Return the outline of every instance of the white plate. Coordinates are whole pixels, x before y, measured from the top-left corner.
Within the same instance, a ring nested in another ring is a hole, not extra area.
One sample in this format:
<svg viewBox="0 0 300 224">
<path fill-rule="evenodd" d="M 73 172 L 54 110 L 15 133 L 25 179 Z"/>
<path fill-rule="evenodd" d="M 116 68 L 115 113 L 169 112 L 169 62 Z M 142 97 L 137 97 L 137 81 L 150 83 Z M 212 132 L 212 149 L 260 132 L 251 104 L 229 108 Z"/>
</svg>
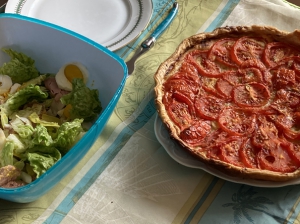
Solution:
<svg viewBox="0 0 300 224">
<path fill-rule="evenodd" d="M 193 157 L 187 152 L 178 144 L 170 138 L 168 131 L 158 115 L 157 114 L 154 125 L 154 129 L 156 136 L 158 140 L 165 149 L 168 154 L 176 161 L 181 164 L 188 167 L 194 168 L 201 169 L 213 175 L 225 180 L 236 183 L 245 184 L 253 186 L 262 187 L 281 187 L 291 185 L 300 184 L 300 179 L 298 179 L 282 182 L 264 181 L 248 179 L 244 179 L 231 176 L 225 174 L 216 169 L 206 165 Z"/>
<path fill-rule="evenodd" d="M 4 11 L 7 13 L 15 13 L 49 22 L 63 27 L 78 33 L 106 47 L 112 51 L 114 51 L 124 46 L 136 38 L 146 27 L 151 19 L 153 7 L 151 0 L 68 0 L 9 0 Z"/>
</svg>

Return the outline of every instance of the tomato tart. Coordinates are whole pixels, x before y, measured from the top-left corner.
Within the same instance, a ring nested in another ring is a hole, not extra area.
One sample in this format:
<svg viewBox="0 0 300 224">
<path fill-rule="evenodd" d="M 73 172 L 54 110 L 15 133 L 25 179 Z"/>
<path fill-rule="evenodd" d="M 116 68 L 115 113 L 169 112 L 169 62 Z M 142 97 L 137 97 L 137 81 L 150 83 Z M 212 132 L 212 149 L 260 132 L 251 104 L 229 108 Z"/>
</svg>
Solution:
<svg viewBox="0 0 300 224">
<path fill-rule="evenodd" d="M 204 163 L 228 174 L 244 178 L 277 181 L 285 181 L 300 177 L 300 31 L 288 32 L 281 31 L 273 27 L 261 26 L 240 26 L 236 27 L 223 27 L 210 32 L 197 34 L 182 41 L 173 54 L 164 62 L 160 65 L 155 75 L 155 99 L 159 116 L 168 129 L 171 138 L 178 142 L 182 147 Z"/>
</svg>

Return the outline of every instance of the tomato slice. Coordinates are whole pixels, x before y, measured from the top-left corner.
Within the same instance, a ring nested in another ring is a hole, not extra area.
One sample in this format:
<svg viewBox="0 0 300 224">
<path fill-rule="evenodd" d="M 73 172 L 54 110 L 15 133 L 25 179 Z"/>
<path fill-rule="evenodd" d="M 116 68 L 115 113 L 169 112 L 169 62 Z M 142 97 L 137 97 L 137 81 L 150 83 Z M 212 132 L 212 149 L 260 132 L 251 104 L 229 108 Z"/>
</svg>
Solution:
<svg viewBox="0 0 300 224">
<path fill-rule="evenodd" d="M 269 86 L 272 86 L 272 75 L 265 65 L 261 61 L 257 60 L 246 60 L 241 64 L 239 68 L 242 69 L 255 68 L 259 70 L 262 74 L 263 83 Z"/>
<path fill-rule="evenodd" d="M 282 131 L 286 138 L 287 138 L 290 140 L 299 140 L 300 138 L 300 112 L 296 112 L 287 116 L 285 115 L 273 115 L 269 116 L 274 122 L 277 127 Z"/>
<path fill-rule="evenodd" d="M 254 132 L 252 137 L 252 141 L 253 145 L 257 147 L 262 148 L 264 147 L 266 141 L 279 138 L 278 137 L 278 130 L 273 122 L 267 121 L 266 117 L 264 116 L 258 116 L 257 121 L 257 126 Z"/>
<path fill-rule="evenodd" d="M 281 114 L 288 115 L 289 115 L 294 112 L 292 111 L 295 110 L 296 110 L 300 103 L 300 97 L 299 93 L 294 93 L 296 92 L 289 91 L 282 89 L 281 89 L 277 91 L 276 97 L 270 106 L 272 108 Z"/>
<path fill-rule="evenodd" d="M 199 76 L 194 74 L 194 73 L 183 72 L 179 72 L 175 74 L 170 78 L 166 81 L 164 85 L 165 91 L 169 91 L 174 92 L 175 90 L 177 91 L 184 92 L 188 89 L 194 93 L 195 94 L 197 94 L 199 90 L 200 82 L 200 78 Z M 185 90 L 183 91 L 179 90 L 181 89 Z"/>
<path fill-rule="evenodd" d="M 278 90 L 284 88 L 289 88 L 293 87 L 294 84 L 296 84 L 296 75 L 294 70 L 281 67 L 276 70 L 269 71 L 273 74 L 273 83 L 275 84 L 274 87 Z"/>
<path fill-rule="evenodd" d="M 189 85 L 187 81 L 183 79 L 170 79 L 172 80 L 168 80 L 164 85 L 164 91 L 167 92 L 171 93 L 169 96 L 172 96 L 172 93 L 179 92 L 185 95 L 192 100 L 194 99 L 199 89 L 199 87 L 194 87 L 193 85 Z"/>
<path fill-rule="evenodd" d="M 263 58 L 264 61 L 268 67 L 273 67 L 277 65 L 280 61 L 288 57 L 295 56 L 300 56 L 300 51 L 284 43 L 278 42 L 271 42 L 273 43 L 268 43 L 265 48 Z"/>
<path fill-rule="evenodd" d="M 204 96 L 196 98 L 194 105 L 195 107 L 196 113 L 199 117 L 210 120 L 214 120 L 217 119 L 220 113 L 224 107 L 225 106 L 225 102 L 223 100 L 210 95 L 206 96 Z"/>
<path fill-rule="evenodd" d="M 282 114 L 277 114 L 279 115 L 268 115 L 268 119 L 269 117 L 271 121 L 272 120 L 277 127 L 277 128 L 281 130 L 288 129 L 292 128 L 294 122 L 292 117 L 291 116 L 287 116 Z"/>
<path fill-rule="evenodd" d="M 198 72 L 203 76 L 212 77 L 218 77 L 222 76 L 222 72 L 223 72 L 229 69 L 228 66 L 225 66 L 209 59 L 208 56 L 208 52 L 206 51 L 196 50 L 191 52 L 187 55 L 187 59 L 189 62 L 190 63 L 197 68 Z"/>
<path fill-rule="evenodd" d="M 260 150 L 257 156 L 258 163 L 260 168 L 263 169 L 278 172 L 285 172 L 283 173 L 291 172 L 295 171 L 297 168 L 296 163 L 292 160 L 287 151 L 290 150 L 291 144 L 289 144 L 279 139 L 272 139 L 267 142 L 267 147 Z"/>
<path fill-rule="evenodd" d="M 291 158 L 293 159 L 298 166 L 300 166 L 300 147 L 299 143 L 293 143 L 295 144 L 291 144 L 291 147 L 287 147 L 286 150 Z"/>
<path fill-rule="evenodd" d="M 179 92 L 176 91 L 174 92 L 172 97 L 178 101 L 187 105 L 189 110 L 189 112 L 192 116 L 193 118 L 196 114 L 195 113 L 194 104 L 192 100 L 185 95 Z"/>
<path fill-rule="evenodd" d="M 186 61 L 184 61 L 181 65 L 180 70 L 179 68 L 179 73 L 189 73 L 187 74 L 194 76 L 192 77 L 197 77 L 198 75 L 198 71 L 196 67 L 190 63 Z"/>
<path fill-rule="evenodd" d="M 201 143 L 203 138 L 207 136 L 207 135 L 211 130 L 211 125 L 209 121 L 199 120 L 189 127 L 183 130 L 180 134 L 180 138 L 184 141 L 190 145 L 195 146 L 197 146 L 197 144 Z"/>
<path fill-rule="evenodd" d="M 200 80 L 202 80 L 201 84 L 202 84 L 201 86 L 203 90 L 205 90 L 206 93 L 211 94 L 217 97 L 218 98 L 224 98 L 225 100 L 226 96 L 224 94 L 220 93 L 217 89 L 217 83 L 219 79 L 215 78 L 202 77 L 202 79 Z"/>
<path fill-rule="evenodd" d="M 243 107 L 261 107 L 267 104 L 270 98 L 270 93 L 268 89 L 265 85 L 259 83 L 253 82 L 251 83 L 243 84 L 236 86 L 233 90 L 233 97 L 234 101 L 238 106 Z"/>
<path fill-rule="evenodd" d="M 208 54 L 208 59 L 212 61 L 217 61 L 224 64 L 228 66 L 236 67 L 236 63 L 231 59 L 231 51 L 237 39 L 235 38 L 224 38 L 215 42 L 213 46 L 211 48 Z"/>
<path fill-rule="evenodd" d="M 173 100 L 173 102 L 169 105 L 167 107 L 167 112 L 170 118 L 180 129 L 181 130 L 183 130 L 190 126 L 193 122 L 193 118 L 192 115 L 191 115 L 187 104 Z"/>
<path fill-rule="evenodd" d="M 278 63 L 277 63 L 275 67 L 270 68 L 270 70 L 274 75 L 274 71 L 276 72 L 279 68 L 283 68 L 293 70 L 295 73 L 295 77 L 297 81 L 300 81 L 300 57 L 298 56 L 290 56 L 292 57 L 287 57 L 283 59 Z"/>
<path fill-rule="evenodd" d="M 231 135 L 235 135 L 240 136 L 247 135 L 253 132 L 255 128 L 256 116 L 255 114 L 249 114 L 245 112 L 239 110 L 235 110 L 230 108 L 224 108 L 220 114 L 218 120 L 219 125 L 222 129 L 223 130 L 227 132 Z"/>
<path fill-rule="evenodd" d="M 231 53 L 233 61 L 234 61 L 239 65 L 248 60 L 259 60 L 261 59 L 266 45 L 266 41 L 262 38 L 256 37 L 249 37 L 245 36 L 238 39 L 234 45 L 232 50 Z"/>
<path fill-rule="evenodd" d="M 203 139 L 201 143 L 201 144 L 197 145 L 208 150 L 214 147 L 218 147 L 225 142 L 228 138 L 228 133 L 223 131 L 224 130 L 218 129 L 214 129 L 212 128 L 211 130 Z M 211 124 L 212 127 L 214 126 L 213 121 Z"/>
<path fill-rule="evenodd" d="M 300 102 L 300 94 L 292 91 L 288 91 L 284 89 L 280 89 L 277 93 L 278 99 L 282 100 L 282 101 L 287 103 L 288 106 L 294 108 L 298 106 L 299 106 Z"/>
<path fill-rule="evenodd" d="M 231 138 L 220 146 L 220 158 L 221 160 L 236 166 L 244 167 L 244 165 L 242 161 L 241 162 L 240 154 L 239 152 L 244 140 L 244 139 L 239 137 L 237 138 L 231 137 Z"/>
<path fill-rule="evenodd" d="M 178 72 L 171 77 L 170 80 L 174 79 L 177 80 L 181 79 L 185 80 L 188 84 L 194 86 L 192 87 L 196 86 L 195 87 L 199 85 L 200 79 L 199 75 L 192 72 L 184 71 L 182 72 Z"/>
<path fill-rule="evenodd" d="M 223 75 L 223 79 L 227 81 L 233 86 L 237 85 L 242 83 L 242 77 L 238 71 L 231 71 L 227 72 L 224 72 Z"/>
<path fill-rule="evenodd" d="M 293 126 L 290 128 L 284 129 L 284 131 L 285 135 L 289 137 L 291 139 L 296 140 L 300 140 L 300 112 L 294 112 L 296 113 L 292 114 L 293 122 Z"/>
<path fill-rule="evenodd" d="M 250 68 L 239 69 L 239 73 L 242 77 L 242 82 L 244 83 L 257 82 L 262 83 L 264 81 L 263 78 L 262 72 L 257 68 L 252 67 L 248 67 Z"/>
<path fill-rule="evenodd" d="M 231 94 L 234 86 L 226 80 L 222 79 L 218 79 L 217 83 L 216 84 L 216 88 L 220 93 L 221 94 L 225 96 L 227 98 L 231 98 Z"/>
<path fill-rule="evenodd" d="M 212 146 L 207 149 L 207 153 L 206 154 L 208 158 L 218 160 L 220 159 L 220 147 L 218 146 Z"/>
<path fill-rule="evenodd" d="M 246 167 L 251 168 L 258 168 L 257 155 L 259 151 L 259 149 L 255 147 L 254 146 L 251 142 L 250 139 L 246 139 L 248 140 L 244 141 L 241 147 L 240 152 L 239 150 L 241 160 Z"/>
</svg>

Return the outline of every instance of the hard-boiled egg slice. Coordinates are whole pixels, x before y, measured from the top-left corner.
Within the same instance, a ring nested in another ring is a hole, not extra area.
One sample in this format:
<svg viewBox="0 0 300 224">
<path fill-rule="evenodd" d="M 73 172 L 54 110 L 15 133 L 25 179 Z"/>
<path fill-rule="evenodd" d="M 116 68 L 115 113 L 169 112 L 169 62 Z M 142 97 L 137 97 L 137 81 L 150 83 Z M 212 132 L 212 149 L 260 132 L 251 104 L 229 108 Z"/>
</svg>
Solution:
<svg viewBox="0 0 300 224">
<path fill-rule="evenodd" d="M 61 67 L 57 74 L 56 73 L 55 79 L 59 88 L 64 90 L 71 91 L 72 89 L 72 80 L 75 78 L 82 78 L 85 84 L 87 82 L 88 76 L 88 72 L 86 68 L 80 63 L 76 62 L 72 62 L 74 63 L 69 63 Z"/>
<path fill-rule="evenodd" d="M 21 85 L 18 83 L 16 83 L 12 85 L 10 89 L 10 92 L 8 93 L 13 94 L 16 92 L 17 92 L 17 91 Z"/>
<path fill-rule="evenodd" d="M 13 83 L 12 82 L 11 78 L 9 76 L 5 75 L 0 75 L 0 94 L 3 94 L 9 92 L 10 89 Z"/>
</svg>

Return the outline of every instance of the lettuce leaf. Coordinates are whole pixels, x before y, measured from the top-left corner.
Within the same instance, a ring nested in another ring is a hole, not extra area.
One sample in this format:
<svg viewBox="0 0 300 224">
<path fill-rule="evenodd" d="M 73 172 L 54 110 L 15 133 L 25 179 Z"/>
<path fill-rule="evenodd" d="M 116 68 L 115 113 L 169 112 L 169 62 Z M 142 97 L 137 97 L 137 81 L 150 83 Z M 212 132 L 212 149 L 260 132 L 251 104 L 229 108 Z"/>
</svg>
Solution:
<svg viewBox="0 0 300 224">
<path fill-rule="evenodd" d="M 5 103 L 1 105 L 1 108 L 8 116 L 19 109 L 19 107 L 35 99 L 39 101 L 39 100 L 43 100 L 47 99 L 48 95 L 48 93 L 41 90 L 39 86 L 36 86 L 32 84 L 17 92 L 10 97 Z"/>
<path fill-rule="evenodd" d="M 34 133 L 32 141 L 33 141 L 33 144 L 37 145 L 41 145 L 48 146 L 52 145 L 53 141 L 51 136 L 49 134 L 46 127 L 42 126 L 43 125 L 38 124 L 35 129 L 35 133 Z"/>
<path fill-rule="evenodd" d="M 0 152 L 0 167 L 4 167 L 8 165 L 13 165 L 13 155 L 14 147 L 13 143 L 9 142 L 6 142 L 5 146 L 4 147 Z"/>
<path fill-rule="evenodd" d="M 57 147 L 64 155 L 78 140 L 78 136 L 83 130 L 81 124 L 83 121 L 83 119 L 76 119 L 73 121 L 69 122 L 65 122 L 59 127 L 57 131 L 57 135 L 55 139 L 54 140 L 54 146 Z"/>
<path fill-rule="evenodd" d="M 9 134 L 7 138 L 6 137 L 6 141 L 12 143 L 14 151 L 14 155 L 15 154 L 19 155 L 25 152 L 27 148 L 31 147 L 34 145 L 30 142 L 32 141 L 28 141 L 24 142 L 17 134 Z"/>
<path fill-rule="evenodd" d="M 30 165 L 37 176 L 37 178 L 39 177 L 55 164 L 55 163 L 61 159 L 61 153 L 55 147 L 41 146 L 34 146 L 34 147 L 27 150 L 26 156 L 28 161 L 29 161 Z"/>
<path fill-rule="evenodd" d="M 96 118 L 102 110 L 101 101 L 100 103 L 98 91 L 96 89 L 92 90 L 87 87 L 84 83 L 82 79 L 76 79 L 78 78 L 74 79 L 73 78 L 72 85 L 73 88 L 71 93 L 65 95 L 61 98 L 61 102 L 66 105 L 71 104 L 72 107 L 70 111 L 70 119 L 72 120 L 76 118 L 82 118 L 86 121 L 90 121 Z"/>
<path fill-rule="evenodd" d="M 6 75 L 10 76 L 13 82 L 13 83 L 17 83 L 21 84 L 31 79 L 35 78 L 39 76 L 39 72 L 34 65 L 35 61 L 26 55 L 22 53 L 15 51 L 11 49 L 2 49 L 4 52 L 8 54 L 11 58 L 12 59 L 8 62 L 3 64 L 0 68 L 0 73 Z"/>
<path fill-rule="evenodd" d="M 22 117 L 29 118 L 29 116 L 33 113 L 38 114 L 38 115 L 42 114 L 43 107 L 42 104 L 38 104 L 36 103 L 31 106 L 29 106 L 21 110 L 18 110 L 10 115 L 9 118 L 12 120 L 16 119 L 17 116 Z"/>
<path fill-rule="evenodd" d="M 31 79 L 28 81 L 24 83 L 20 86 L 20 90 L 21 89 L 25 88 L 31 84 L 37 85 L 41 85 L 43 81 L 47 78 L 47 75 L 41 75 L 33 79 Z"/>
<path fill-rule="evenodd" d="M 14 131 L 19 134 L 19 136 L 23 139 L 30 139 L 34 132 L 34 129 L 32 125 L 26 124 L 19 118 L 18 117 L 10 123 Z"/>
</svg>

